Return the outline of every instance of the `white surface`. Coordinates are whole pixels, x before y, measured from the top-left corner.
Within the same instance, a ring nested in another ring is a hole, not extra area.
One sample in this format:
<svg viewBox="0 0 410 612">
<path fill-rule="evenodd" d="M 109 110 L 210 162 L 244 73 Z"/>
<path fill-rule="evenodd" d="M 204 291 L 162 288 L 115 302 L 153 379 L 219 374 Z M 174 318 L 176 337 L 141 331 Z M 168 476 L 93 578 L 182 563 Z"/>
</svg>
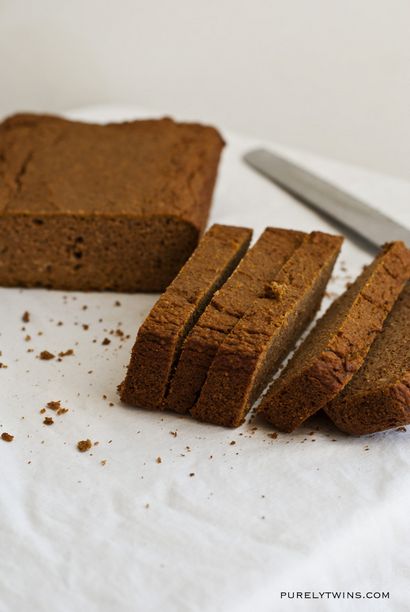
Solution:
<svg viewBox="0 0 410 612">
<path fill-rule="evenodd" d="M 70 294 L 51 291 L 0 289 L 1 359 L 9 368 L 0 370 L 0 429 L 16 435 L 13 443 L 0 442 L 0 612 L 50 611 L 129 612 L 133 611 L 206 612 L 369 610 L 407 610 L 409 572 L 409 433 L 393 432 L 360 439 L 343 436 L 325 418 L 316 418 L 293 435 L 280 434 L 275 441 L 267 435 L 273 430 L 260 420 L 254 432 L 248 424 L 235 431 L 200 424 L 190 419 L 127 408 L 118 403 L 115 386 L 122 380 L 136 330 L 156 298 L 152 295 Z M 230 144 L 225 151 L 211 221 L 254 226 L 257 234 L 267 225 L 334 231 L 332 227 L 242 164 L 241 153 L 257 143 L 228 134 Z M 316 159 L 304 159 L 307 164 L 374 203 L 388 202 L 387 211 L 408 224 L 410 185 Z M 280 600 L 280 591 L 390 591 L 390 601 Z M 353 276 L 370 257 L 347 241 L 341 257 Z M 47 428 L 39 411 L 49 400 L 61 400 L 70 412 L 55 419 L 55 424 Z M 132 110 L 92 109 L 74 115 L 97 120 L 131 116 Z M 61 361 L 39 361 L 35 356 L 43 349 L 57 352 L 73 348 L 76 354 Z M 87 438 L 100 443 L 84 455 L 76 451 L 76 441 Z M 332 289 L 340 290 L 348 278 L 339 263 Z M 119 326 L 132 338 L 123 344 L 107 332 Z M 24 326 L 20 317 L 28 309 L 32 320 Z M 109 346 L 100 345 L 106 335 L 112 340 Z M 27 332 L 33 340 L 24 342 Z"/>
<path fill-rule="evenodd" d="M 29 110 L 58 111 L 87 104 L 124 102 L 151 108 L 165 108 L 188 118 L 205 119 L 245 134 L 264 138 L 410 179 L 410 74 L 410 3 L 406 0 L 251 0 L 173 0 L 86 0 L 1 0 L 0 5 L 0 115 L 20 109 Z"/>
</svg>

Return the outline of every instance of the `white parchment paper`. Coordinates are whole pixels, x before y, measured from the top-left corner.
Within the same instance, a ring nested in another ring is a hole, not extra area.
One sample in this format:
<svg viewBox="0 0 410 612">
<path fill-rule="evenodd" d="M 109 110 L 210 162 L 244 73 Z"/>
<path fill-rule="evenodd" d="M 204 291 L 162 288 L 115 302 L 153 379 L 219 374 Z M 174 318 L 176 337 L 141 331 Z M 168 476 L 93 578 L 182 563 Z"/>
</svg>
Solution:
<svg viewBox="0 0 410 612">
<path fill-rule="evenodd" d="M 295 434 L 270 437 L 273 429 L 259 419 L 234 431 L 208 426 L 183 417 L 141 411 L 120 405 L 116 393 L 138 328 L 157 297 L 153 295 L 80 294 L 40 290 L 0 289 L 0 361 L 9 367 L 0 369 L 0 429 L 16 436 L 11 444 L 0 440 L 0 612 L 61 612 L 83 610 L 90 612 L 197 612 L 371 610 L 408 610 L 410 577 L 408 512 L 410 497 L 410 433 L 395 431 L 364 438 L 350 438 L 338 432 L 324 417 L 315 417 Z M 226 133 L 227 142 L 210 222 L 253 226 L 256 238 L 266 225 L 312 230 L 336 231 L 331 225 L 245 166 L 241 160 L 242 153 L 260 143 Z M 409 225 L 409 183 L 271 145 Z M 338 294 L 370 259 L 369 253 L 347 239 L 329 291 Z M 390 599 L 288 599 L 281 592 L 326 592 L 331 591 L 390 592 Z M 150 115 L 136 110 L 100 107 L 71 114 L 86 120 L 104 121 Z M 42 349 L 57 353 L 73 348 L 75 354 L 46 362 L 37 358 Z M 39 413 L 47 402 L 60 400 L 67 414 Z M 78 453 L 76 443 L 87 438 L 96 443 L 88 453 Z M 53 416 L 54 425 L 43 425 L 44 416 Z M 30 322 L 22 322 L 23 312 L 30 312 Z M 111 333 L 119 329 L 129 338 Z"/>
</svg>

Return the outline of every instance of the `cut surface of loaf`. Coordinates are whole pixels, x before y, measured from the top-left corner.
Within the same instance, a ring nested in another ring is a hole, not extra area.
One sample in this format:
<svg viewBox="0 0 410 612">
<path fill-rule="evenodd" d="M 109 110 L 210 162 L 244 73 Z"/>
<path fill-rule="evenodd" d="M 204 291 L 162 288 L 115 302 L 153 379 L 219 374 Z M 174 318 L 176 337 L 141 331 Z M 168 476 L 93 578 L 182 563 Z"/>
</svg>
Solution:
<svg viewBox="0 0 410 612">
<path fill-rule="evenodd" d="M 194 249 L 207 221 L 223 140 L 214 128 L 197 124 L 177 123 L 170 119 L 149 120 L 103 125 L 89 124 L 46 115 L 20 114 L 6 119 L 0 126 L 0 285 L 56 288 L 72 290 L 162 291 L 172 280 Z"/>
<path fill-rule="evenodd" d="M 339 428 L 346 433 L 360 435 L 372 433 L 400 426 L 408 425 L 410 421 L 410 284 L 408 282 L 385 322 L 382 330 L 372 345 L 365 362 L 358 372 L 340 394 L 331 402 L 325 406 L 325 411 Z"/>
<path fill-rule="evenodd" d="M 185 340 L 166 402 L 166 408 L 181 413 L 187 413 L 196 402 L 210 366 L 220 345 L 256 298 L 264 294 L 267 283 L 273 280 L 286 261 L 301 243 L 306 234 L 295 231 L 276 228 L 266 228 L 253 247 L 248 251 L 226 283 L 217 291 L 201 316 Z"/>
<path fill-rule="evenodd" d="M 220 225 L 214 225 L 209 229 L 188 261 L 171 284 L 156 303 L 140 328 L 132 352 L 125 380 L 119 387 L 121 400 L 126 403 L 149 409 L 163 409 L 171 376 L 178 359 L 183 341 L 201 314 L 216 290 L 225 282 L 247 250 L 252 236 L 252 229 Z"/>
<path fill-rule="evenodd" d="M 373 341 L 381 330 L 384 322 L 409 277 L 410 271 L 410 252 L 402 242 L 394 242 L 386 245 L 375 259 L 340 297 L 336 299 L 291 359 L 281 375 L 272 385 L 260 405 L 260 410 L 264 415 L 276 428 L 288 432 L 292 431 L 305 420 L 327 404 L 340 392 L 362 365 Z"/>
<path fill-rule="evenodd" d="M 301 333 L 311 320 L 319 307 L 329 278 L 342 243 L 343 238 L 312 231 L 293 253 L 271 282 L 266 286 L 264 296 L 258 297 L 228 335 L 220 346 L 210 368 L 198 400 L 190 414 L 203 421 L 231 427 L 239 426 L 243 421 L 250 407 L 265 387 L 274 371 L 293 346 Z"/>
</svg>

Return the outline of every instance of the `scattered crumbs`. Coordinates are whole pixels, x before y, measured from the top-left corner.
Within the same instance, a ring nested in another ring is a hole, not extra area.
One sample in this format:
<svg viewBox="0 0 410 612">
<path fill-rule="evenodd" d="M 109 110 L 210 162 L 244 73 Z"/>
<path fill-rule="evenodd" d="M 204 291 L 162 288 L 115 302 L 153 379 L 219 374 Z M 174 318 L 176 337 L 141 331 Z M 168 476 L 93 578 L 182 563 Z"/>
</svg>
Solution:
<svg viewBox="0 0 410 612">
<path fill-rule="evenodd" d="M 103 394 L 102 398 L 105 400 L 107 399 L 107 395 Z"/>
<path fill-rule="evenodd" d="M 92 443 L 90 439 L 85 439 L 87 440 L 82 440 L 77 443 L 77 448 L 79 451 L 80 452 L 85 452 L 89 450 L 92 446 Z"/>
<path fill-rule="evenodd" d="M 235 439 L 234 441 L 233 439 L 230 443 L 230 445 L 235 445 L 236 443 Z"/>
<path fill-rule="evenodd" d="M 44 414 L 46 411 L 45 407 L 44 409 L 43 407 L 39 412 L 41 413 L 39 414 Z"/>
<path fill-rule="evenodd" d="M 1 435 L 1 439 L 6 442 L 12 442 L 14 438 L 14 435 L 12 435 L 6 432 L 3 432 Z"/>
<path fill-rule="evenodd" d="M 87 310 L 88 308 L 88 306 L 87 305 L 83 305 L 82 308 L 82 310 Z"/>
<path fill-rule="evenodd" d="M 102 466 L 105 466 L 107 462 L 107 460 L 105 459 L 103 460 L 101 460 L 100 463 Z"/>
<path fill-rule="evenodd" d="M 175 438 L 176 438 L 178 434 L 177 435 L 177 431 L 170 431 L 169 434 Z"/>
<path fill-rule="evenodd" d="M 24 339 L 24 341 L 29 342 L 31 340 L 31 336 L 30 335 L 26 335 Z"/>
<path fill-rule="evenodd" d="M 57 401 L 49 401 L 46 406 L 50 409 L 55 411 L 59 409 L 61 405 L 61 403 L 58 399 Z"/>
<path fill-rule="evenodd" d="M 191 477 L 194 477 L 195 475 L 196 474 L 192 472 L 188 475 Z"/>
<path fill-rule="evenodd" d="M 67 349 L 69 350 L 59 352 L 58 356 L 61 358 L 64 357 L 74 355 L 74 350 L 72 349 Z"/>
<path fill-rule="evenodd" d="M 112 407 L 114 406 L 114 403 L 113 402 L 109 402 L 109 406 Z"/>
<path fill-rule="evenodd" d="M 54 421 L 52 417 L 45 417 L 43 421 L 43 425 L 44 424 L 48 426 L 55 424 L 54 423 Z"/>
<path fill-rule="evenodd" d="M 82 324 L 82 326 L 83 330 L 87 331 L 89 329 L 89 325 L 87 324 Z"/>
<path fill-rule="evenodd" d="M 278 438 L 278 434 L 277 432 L 273 432 L 273 433 L 268 434 L 268 438 L 269 437 L 273 439 L 277 439 Z"/>
<path fill-rule="evenodd" d="M 159 464 L 163 463 L 162 462 L 162 460 L 160 456 L 159 455 L 156 459 L 156 463 Z"/>
<path fill-rule="evenodd" d="M 47 350 L 43 350 L 39 355 L 39 358 L 42 360 L 51 360 L 55 358 L 55 355 Z"/>
<path fill-rule="evenodd" d="M 62 326 L 63 324 L 63 322 L 62 321 L 58 321 L 57 326 Z"/>
<path fill-rule="evenodd" d="M 25 311 L 22 316 L 22 320 L 25 324 L 26 323 L 30 322 L 30 313 L 27 311 Z"/>
<path fill-rule="evenodd" d="M 396 427 L 396 431 L 402 432 L 406 432 L 407 431 L 406 428 L 407 427 L 401 426 L 397 428 Z"/>
<path fill-rule="evenodd" d="M 26 350 L 28 351 L 26 352 L 30 353 L 34 352 L 34 349 L 30 348 Z"/>
<path fill-rule="evenodd" d="M 1 362 L 0 363 L 0 369 L 4 368 L 2 369 L 5 369 L 9 367 L 5 364 Z"/>
<path fill-rule="evenodd" d="M 114 305 L 115 307 L 119 307 L 121 306 L 121 302 L 117 300 L 118 301 L 115 301 Z"/>
<path fill-rule="evenodd" d="M 111 342 L 111 340 L 106 337 L 105 337 L 103 341 L 102 340 L 102 345 L 109 345 Z"/>
</svg>

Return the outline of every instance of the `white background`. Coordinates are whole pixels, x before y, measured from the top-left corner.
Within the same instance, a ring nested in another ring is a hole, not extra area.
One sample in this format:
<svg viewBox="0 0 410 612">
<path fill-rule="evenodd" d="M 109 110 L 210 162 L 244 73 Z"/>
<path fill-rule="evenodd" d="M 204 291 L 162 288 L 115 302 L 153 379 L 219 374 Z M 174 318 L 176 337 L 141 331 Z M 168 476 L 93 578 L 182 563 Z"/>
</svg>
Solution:
<svg viewBox="0 0 410 612">
<path fill-rule="evenodd" d="M 127 103 L 207 121 L 247 134 L 311 151 L 402 177 L 410 178 L 410 2 L 405 0 L 92 0 L 0 0 L 0 115 L 20 109 L 56 111 L 97 103 Z"/>
</svg>

